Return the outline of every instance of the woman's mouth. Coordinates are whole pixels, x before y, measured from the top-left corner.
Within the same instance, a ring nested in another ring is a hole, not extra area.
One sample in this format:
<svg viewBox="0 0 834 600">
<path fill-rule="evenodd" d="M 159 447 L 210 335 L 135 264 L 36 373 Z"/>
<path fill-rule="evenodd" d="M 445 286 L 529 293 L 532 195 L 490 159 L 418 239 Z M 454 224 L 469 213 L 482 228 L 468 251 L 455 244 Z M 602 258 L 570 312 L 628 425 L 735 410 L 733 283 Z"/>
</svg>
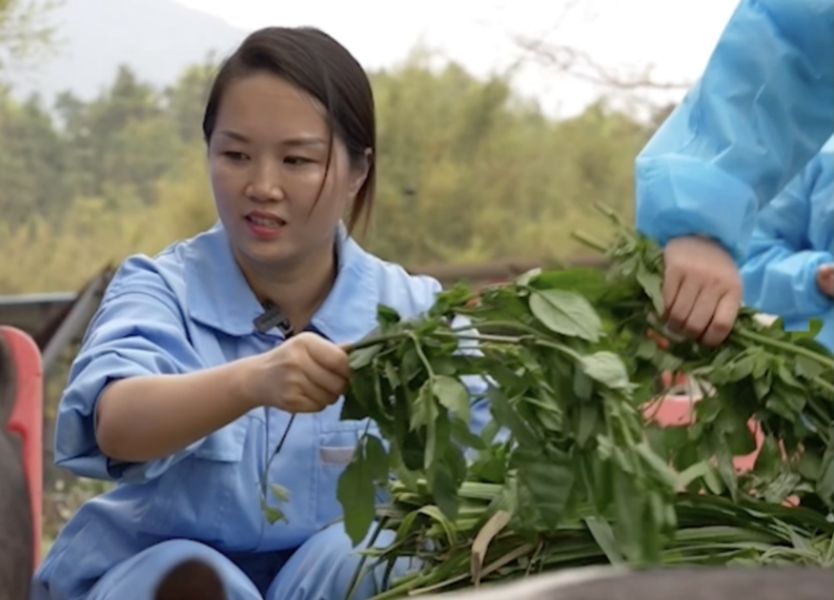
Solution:
<svg viewBox="0 0 834 600">
<path fill-rule="evenodd" d="M 273 239 L 280 236 L 287 224 L 284 219 L 275 215 L 259 212 L 253 212 L 246 215 L 244 219 L 247 224 L 249 230 L 259 239 Z"/>
</svg>

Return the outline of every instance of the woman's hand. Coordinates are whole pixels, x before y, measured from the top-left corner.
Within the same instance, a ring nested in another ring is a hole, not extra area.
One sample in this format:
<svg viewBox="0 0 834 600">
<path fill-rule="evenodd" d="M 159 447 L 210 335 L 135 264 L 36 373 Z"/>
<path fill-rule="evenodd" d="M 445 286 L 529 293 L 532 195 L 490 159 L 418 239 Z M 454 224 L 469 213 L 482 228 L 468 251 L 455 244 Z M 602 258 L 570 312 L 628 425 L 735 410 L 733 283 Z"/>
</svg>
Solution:
<svg viewBox="0 0 834 600">
<path fill-rule="evenodd" d="M 708 345 L 716 345 L 724 341 L 731 331 L 743 299 L 743 288 L 740 273 L 732 257 L 724 248 L 714 241 L 700 237 L 691 236 L 674 239 L 668 243 L 664 251 L 665 269 L 663 293 L 667 322 L 672 330 L 681 332 Z"/>
<path fill-rule="evenodd" d="M 316 334 L 305 332 L 291 338 L 273 350 L 245 360 L 246 368 L 245 396 L 252 406 L 269 406 L 293 413 L 311 413 L 320 411 L 337 401 L 347 388 L 350 371 L 346 352 L 340 347 Z"/>
<path fill-rule="evenodd" d="M 827 264 L 822 266 L 818 269 L 816 278 L 817 284 L 822 293 L 834 299 L 834 264 Z"/>
</svg>

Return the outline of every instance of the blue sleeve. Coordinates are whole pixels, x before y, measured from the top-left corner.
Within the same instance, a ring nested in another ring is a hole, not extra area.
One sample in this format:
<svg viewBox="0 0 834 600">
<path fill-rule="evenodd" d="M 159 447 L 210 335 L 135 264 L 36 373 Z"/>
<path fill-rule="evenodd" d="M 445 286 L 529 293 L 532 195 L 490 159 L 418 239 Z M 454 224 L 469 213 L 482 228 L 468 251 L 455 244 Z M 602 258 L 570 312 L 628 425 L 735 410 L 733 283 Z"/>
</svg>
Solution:
<svg viewBox="0 0 834 600">
<path fill-rule="evenodd" d="M 811 240 L 829 236 L 812 235 L 814 228 L 827 228 L 834 231 L 834 221 L 819 223 L 812 221 L 812 208 L 816 202 L 833 202 L 830 186 L 816 187 L 819 179 L 816 175 L 821 160 L 833 160 L 830 154 L 821 156 L 788 185 L 759 215 L 751 241 L 749 255 L 742 268 L 746 304 L 767 313 L 790 319 L 809 319 L 823 315 L 832 307 L 832 300 L 821 292 L 816 282 L 816 273 L 820 266 L 834 262 L 831 248 L 816 248 Z M 831 211 L 823 214 L 834 215 Z"/>
<path fill-rule="evenodd" d="M 88 329 L 79 354 L 72 365 L 68 384 L 58 408 L 55 438 L 55 459 L 57 464 L 79 475 L 102 479 L 141 481 L 158 475 L 184 456 L 193 446 L 174 456 L 142 464 L 122 463 L 110 459 L 103 455 L 97 443 L 95 432 L 96 407 L 103 391 L 112 382 L 125 378 L 150 375 L 181 374 L 201 368 L 201 360 L 189 343 L 183 316 L 174 294 L 155 270 L 149 258 L 130 258 L 117 273 Z"/>
<path fill-rule="evenodd" d="M 744 256 L 758 209 L 774 197 L 803 168 L 834 130 L 834 4 L 831 0 L 743 0 L 735 11 L 709 61 L 702 78 L 638 156 L 636 164 L 637 229 L 664 244 L 672 238 L 688 235 L 705 235 L 720 241 L 739 261 Z"/>
</svg>

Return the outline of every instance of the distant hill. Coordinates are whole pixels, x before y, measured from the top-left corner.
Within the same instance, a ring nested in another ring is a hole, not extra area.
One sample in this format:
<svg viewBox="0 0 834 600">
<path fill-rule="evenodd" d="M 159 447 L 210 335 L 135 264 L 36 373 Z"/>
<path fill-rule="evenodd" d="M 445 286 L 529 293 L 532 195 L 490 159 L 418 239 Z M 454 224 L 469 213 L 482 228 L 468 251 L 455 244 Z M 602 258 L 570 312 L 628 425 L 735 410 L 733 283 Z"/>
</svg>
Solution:
<svg viewBox="0 0 834 600">
<path fill-rule="evenodd" d="M 216 17 L 181 6 L 173 0 L 63 0 L 62 4 L 49 14 L 54 27 L 56 42 L 45 58 L 24 70 L 15 68 L 3 75 L 10 80 L 14 96 L 23 97 L 36 92 L 49 102 L 57 93 L 67 90 L 84 99 L 89 99 L 112 82 L 119 64 L 128 64 L 141 79 L 161 87 L 173 82 L 186 66 L 203 61 L 212 52 L 223 57 L 240 42 L 246 33 Z"/>
</svg>

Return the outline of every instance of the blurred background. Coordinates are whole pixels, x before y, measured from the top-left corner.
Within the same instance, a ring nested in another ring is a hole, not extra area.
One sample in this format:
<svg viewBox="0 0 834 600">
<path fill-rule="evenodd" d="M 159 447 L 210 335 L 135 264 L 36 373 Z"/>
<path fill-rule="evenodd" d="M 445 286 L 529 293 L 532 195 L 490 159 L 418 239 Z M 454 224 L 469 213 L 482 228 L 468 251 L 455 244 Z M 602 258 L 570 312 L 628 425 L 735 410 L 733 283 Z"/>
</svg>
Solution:
<svg viewBox="0 0 834 600">
<path fill-rule="evenodd" d="M 205 94 L 218 63 L 252 30 L 269 25 L 313 25 L 326 30 L 351 50 L 370 73 L 377 103 L 379 184 L 374 222 L 361 243 L 380 256 L 445 279 L 496 280 L 532 266 L 584 261 L 584 252 L 569 236 L 576 228 L 593 233 L 601 222 L 591 205 L 598 200 L 611 206 L 629 222 L 633 216 L 633 161 L 638 151 L 697 78 L 737 1 L 603 0 L 410 1 L 310 0 L 301 3 L 249 0 L 0 0 L 0 323 L 19 318 L 46 352 L 45 495 L 45 546 L 82 500 L 104 489 L 102 483 L 78 480 L 51 467 L 51 420 L 80 334 L 112 267 L 132 252 L 156 253 L 174 241 L 210 227 L 216 221 L 205 168 L 200 128 Z"/>
</svg>

